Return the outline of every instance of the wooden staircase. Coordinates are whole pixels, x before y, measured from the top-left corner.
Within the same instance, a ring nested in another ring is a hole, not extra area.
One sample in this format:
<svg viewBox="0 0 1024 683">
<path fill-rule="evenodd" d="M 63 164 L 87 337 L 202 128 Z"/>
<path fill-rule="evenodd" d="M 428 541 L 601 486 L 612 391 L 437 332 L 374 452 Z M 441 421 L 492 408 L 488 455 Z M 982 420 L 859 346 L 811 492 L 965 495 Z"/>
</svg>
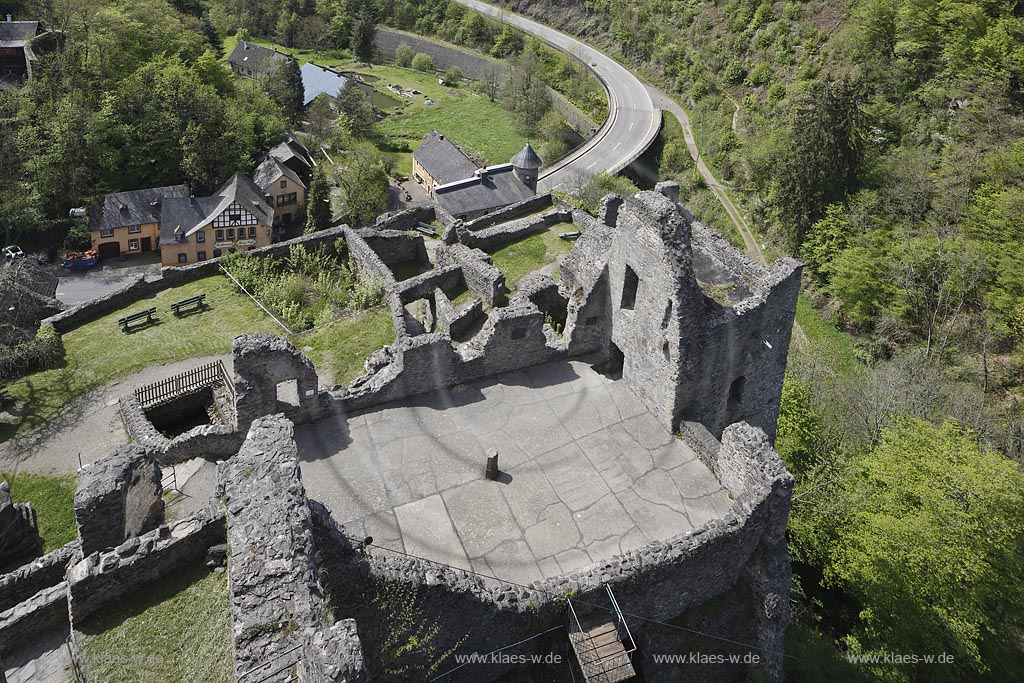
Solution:
<svg viewBox="0 0 1024 683">
<path fill-rule="evenodd" d="M 630 658 L 636 647 L 622 614 L 609 587 L 606 586 L 611 607 L 608 611 L 600 609 L 580 619 L 570 599 L 569 604 L 567 627 L 571 644 L 584 679 L 588 683 L 616 683 L 632 679 L 636 674 Z"/>
</svg>

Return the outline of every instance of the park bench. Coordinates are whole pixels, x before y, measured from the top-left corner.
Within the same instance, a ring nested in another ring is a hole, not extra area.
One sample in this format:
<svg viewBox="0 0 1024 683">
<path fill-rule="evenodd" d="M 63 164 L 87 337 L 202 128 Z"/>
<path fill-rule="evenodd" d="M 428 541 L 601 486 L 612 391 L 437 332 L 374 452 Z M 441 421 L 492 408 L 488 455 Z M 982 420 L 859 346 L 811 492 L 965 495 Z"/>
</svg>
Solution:
<svg viewBox="0 0 1024 683">
<path fill-rule="evenodd" d="M 172 304 L 171 309 L 175 316 L 180 317 L 186 312 L 190 310 L 200 311 L 208 307 L 205 301 L 205 293 L 182 300 Z"/>
<path fill-rule="evenodd" d="M 134 323 L 141 322 L 136 327 L 140 327 L 154 323 L 156 312 L 156 308 L 151 308 L 120 319 L 118 322 L 123 332 L 130 332 L 133 328 Z"/>
</svg>

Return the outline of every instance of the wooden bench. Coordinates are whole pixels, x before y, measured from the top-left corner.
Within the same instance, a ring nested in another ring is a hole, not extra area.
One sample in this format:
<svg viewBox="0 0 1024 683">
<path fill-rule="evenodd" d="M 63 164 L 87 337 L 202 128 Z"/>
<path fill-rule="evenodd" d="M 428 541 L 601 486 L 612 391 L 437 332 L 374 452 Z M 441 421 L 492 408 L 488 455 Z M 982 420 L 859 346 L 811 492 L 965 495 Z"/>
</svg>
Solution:
<svg viewBox="0 0 1024 683">
<path fill-rule="evenodd" d="M 151 324 L 155 321 L 156 308 L 152 308 L 121 318 L 118 322 L 123 332 L 129 332 L 133 329 Z M 133 324 L 138 322 L 141 324 L 133 327 Z"/>
<path fill-rule="evenodd" d="M 171 309 L 173 313 L 176 317 L 180 317 L 186 312 L 191 310 L 200 311 L 208 307 L 205 301 L 205 293 L 182 300 L 172 304 Z"/>
</svg>

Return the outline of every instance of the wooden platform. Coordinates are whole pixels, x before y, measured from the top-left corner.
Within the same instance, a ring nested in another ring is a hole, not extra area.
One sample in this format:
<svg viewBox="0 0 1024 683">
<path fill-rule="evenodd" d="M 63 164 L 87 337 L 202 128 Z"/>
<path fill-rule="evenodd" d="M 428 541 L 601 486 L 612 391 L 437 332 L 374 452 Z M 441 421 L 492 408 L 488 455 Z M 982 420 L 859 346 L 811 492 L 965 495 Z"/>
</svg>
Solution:
<svg viewBox="0 0 1024 683">
<path fill-rule="evenodd" d="M 586 630 L 569 633 L 569 637 L 585 680 L 589 683 L 615 683 L 628 680 L 635 676 L 635 671 L 625 648 L 619 638 L 613 620 L 585 626 Z"/>
</svg>

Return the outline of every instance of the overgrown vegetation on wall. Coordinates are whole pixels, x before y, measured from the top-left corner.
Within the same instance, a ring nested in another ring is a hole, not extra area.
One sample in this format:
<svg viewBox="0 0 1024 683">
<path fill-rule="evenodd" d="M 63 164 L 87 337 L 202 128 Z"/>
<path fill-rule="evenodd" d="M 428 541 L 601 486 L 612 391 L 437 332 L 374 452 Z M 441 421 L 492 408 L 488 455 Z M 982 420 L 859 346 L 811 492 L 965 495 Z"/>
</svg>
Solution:
<svg viewBox="0 0 1024 683">
<path fill-rule="evenodd" d="M 292 246 L 286 257 L 258 257 L 241 251 L 222 257 L 222 264 L 252 296 L 278 316 L 295 332 L 334 321 L 345 311 L 368 309 L 382 302 L 381 284 L 373 280 L 358 280 L 353 265 L 343 257 L 348 252 L 342 239 L 335 248 L 342 258 L 321 247 L 311 251 L 301 244 Z"/>
</svg>

